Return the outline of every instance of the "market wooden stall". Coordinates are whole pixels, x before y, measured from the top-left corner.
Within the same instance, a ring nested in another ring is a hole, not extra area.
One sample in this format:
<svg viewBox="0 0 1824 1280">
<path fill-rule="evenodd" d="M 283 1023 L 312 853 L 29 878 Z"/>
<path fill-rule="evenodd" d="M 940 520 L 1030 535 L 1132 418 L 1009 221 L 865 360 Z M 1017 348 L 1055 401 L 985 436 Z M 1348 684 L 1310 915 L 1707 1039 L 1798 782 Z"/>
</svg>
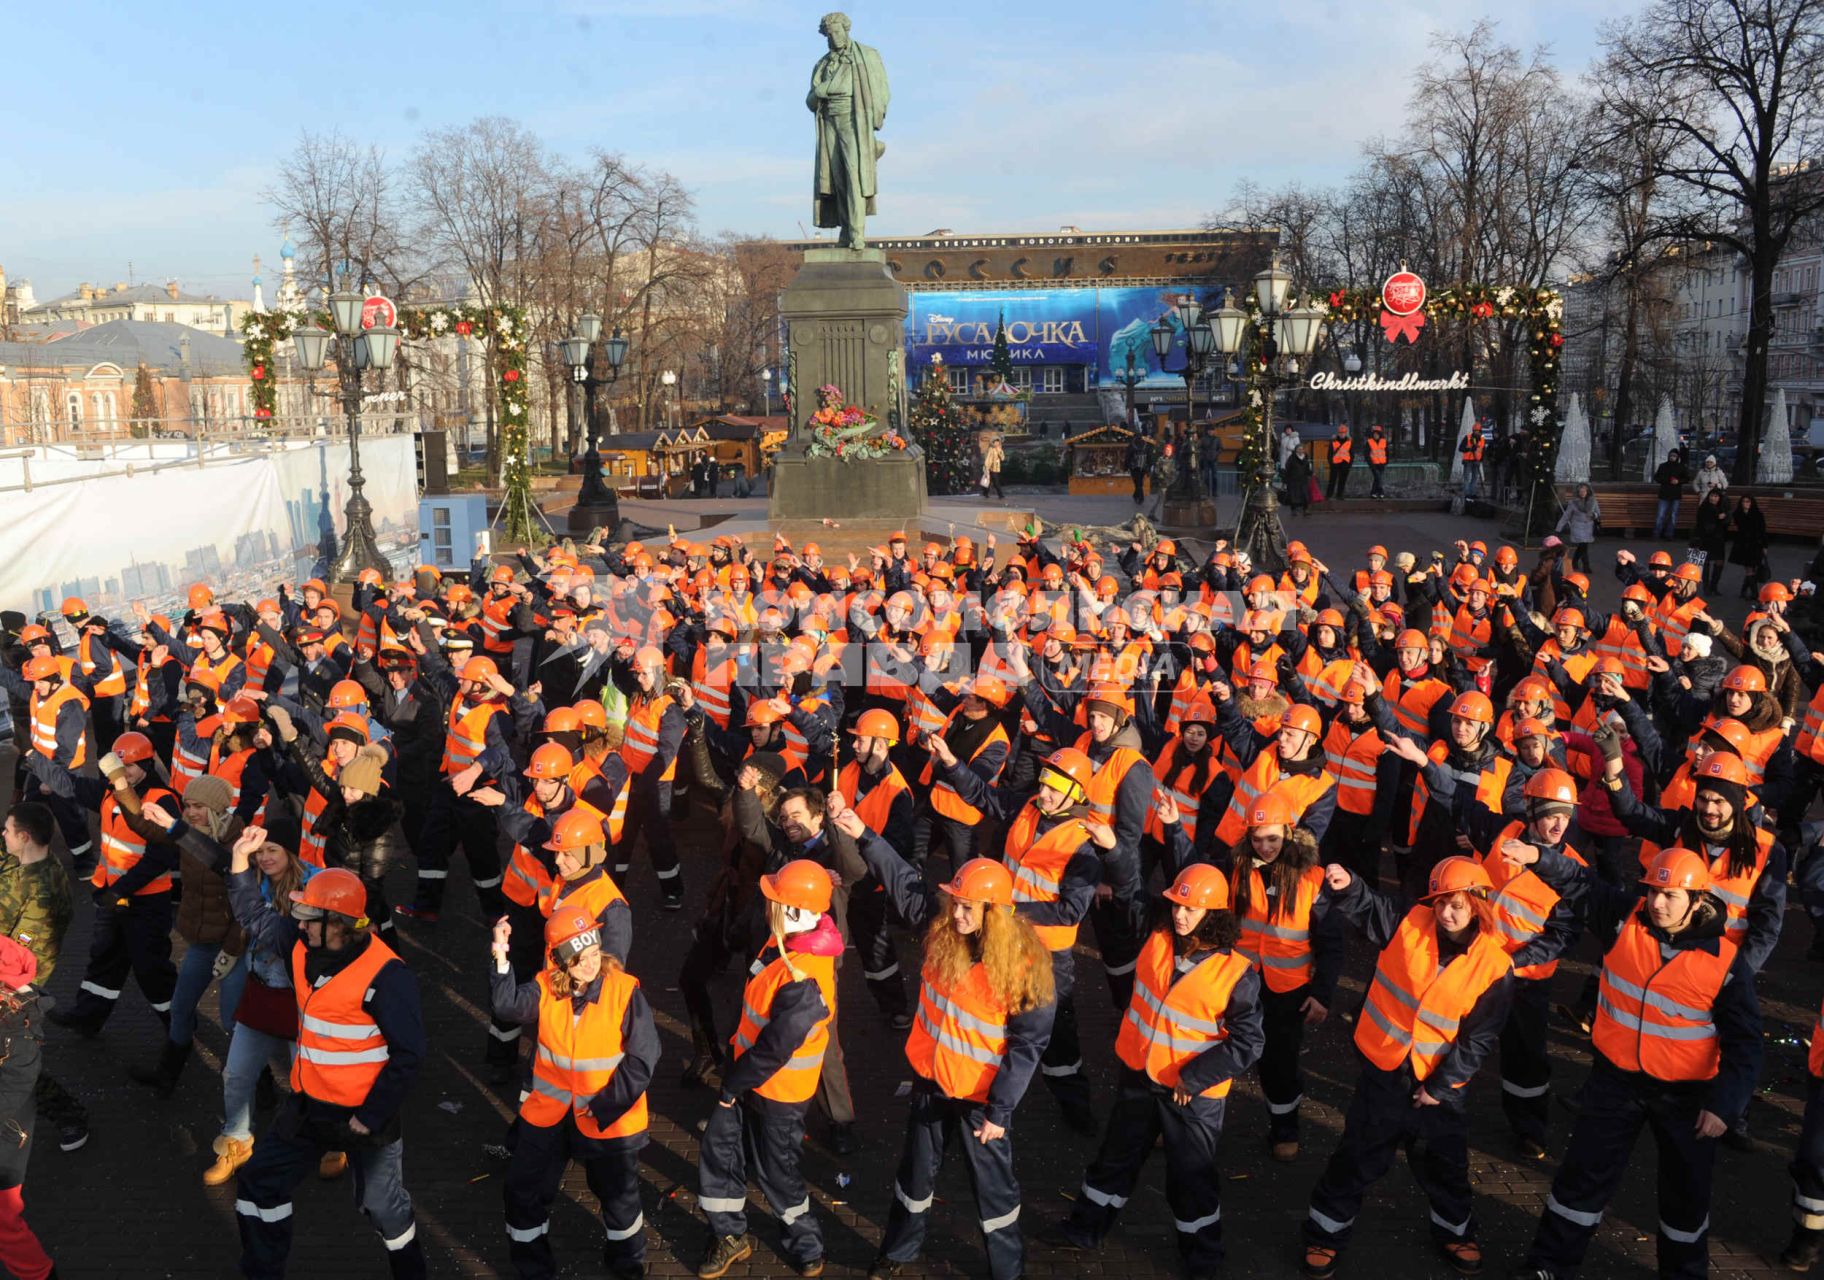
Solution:
<svg viewBox="0 0 1824 1280">
<path fill-rule="evenodd" d="M 1070 467 L 1069 490 L 1071 494 L 1108 494 L 1131 493 L 1132 483 L 1126 469 L 1127 446 L 1140 435 L 1119 424 L 1106 424 L 1083 432 L 1066 440 L 1064 444 Z"/>
</svg>

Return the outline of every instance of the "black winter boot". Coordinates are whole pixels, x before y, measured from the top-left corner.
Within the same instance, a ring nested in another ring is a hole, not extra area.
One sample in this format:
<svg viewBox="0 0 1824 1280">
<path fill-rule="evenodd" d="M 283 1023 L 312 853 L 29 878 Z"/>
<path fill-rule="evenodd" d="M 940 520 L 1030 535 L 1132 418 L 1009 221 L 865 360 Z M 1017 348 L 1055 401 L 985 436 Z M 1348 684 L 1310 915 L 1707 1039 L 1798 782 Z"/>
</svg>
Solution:
<svg viewBox="0 0 1824 1280">
<path fill-rule="evenodd" d="M 129 1069 L 129 1077 L 137 1083 L 151 1087 L 161 1096 L 168 1097 L 173 1093 L 183 1069 L 191 1053 L 191 1046 L 177 1044 L 167 1039 L 162 1045 L 159 1057 L 154 1066 L 136 1066 Z"/>
<path fill-rule="evenodd" d="M 1824 1230 L 1795 1226 L 1792 1237 L 1778 1258 L 1781 1264 L 1789 1270 L 1804 1272 L 1810 1270 L 1819 1258 L 1821 1248 L 1824 1244 Z"/>
</svg>

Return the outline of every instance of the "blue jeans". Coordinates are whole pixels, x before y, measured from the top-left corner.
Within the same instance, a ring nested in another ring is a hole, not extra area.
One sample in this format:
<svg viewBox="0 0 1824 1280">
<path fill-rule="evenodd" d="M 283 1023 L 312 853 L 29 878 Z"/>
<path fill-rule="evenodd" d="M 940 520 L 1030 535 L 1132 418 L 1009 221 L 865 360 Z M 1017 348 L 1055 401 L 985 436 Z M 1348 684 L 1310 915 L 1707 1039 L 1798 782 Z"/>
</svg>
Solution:
<svg viewBox="0 0 1824 1280">
<path fill-rule="evenodd" d="M 1474 498 L 1479 496 L 1481 477 L 1481 463 L 1477 461 L 1465 461 L 1462 468 L 1463 482 L 1463 493 L 1465 498 Z"/>
<path fill-rule="evenodd" d="M 1676 526 L 1680 510 L 1681 498 L 1664 499 L 1658 499 L 1653 536 L 1657 539 L 1670 540 L 1676 536 Z"/>
<path fill-rule="evenodd" d="M 282 1080 L 288 1077 L 296 1042 L 270 1035 L 238 1022 L 234 1027 L 223 1071 L 223 1135 L 242 1140 L 252 1138 L 252 1111 L 258 1079 L 263 1068 L 270 1064 L 276 1077 Z"/>
<path fill-rule="evenodd" d="M 197 1023 L 197 1009 L 213 978 L 213 967 L 221 949 L 219 944 L 192 944 L 186 951 L 178 971 L 175 988 L 172 996 L 168 1037 L 175 1044 L 187 1046 L 192 1043 Z M 234 1013 L 246 980 L 247 960 L 242 956 L 221 980 L 220 1013 L 223 1026 L 232 1028 Z"/>
</svg>

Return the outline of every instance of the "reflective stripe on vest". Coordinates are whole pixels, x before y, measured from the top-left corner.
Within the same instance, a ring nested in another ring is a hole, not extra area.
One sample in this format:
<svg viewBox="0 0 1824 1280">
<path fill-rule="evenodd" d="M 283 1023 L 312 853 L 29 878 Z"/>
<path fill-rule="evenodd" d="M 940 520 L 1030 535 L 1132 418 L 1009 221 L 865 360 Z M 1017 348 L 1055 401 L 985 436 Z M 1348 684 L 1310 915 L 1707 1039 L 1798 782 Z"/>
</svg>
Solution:
<svg viewBox="0 0 1824 1280">
<path fill-rule="evenodd" d="M 352 1107 L 362 1105 L 390 1054 L 384 1037 L 364 1006 L 381 968 L 399 958 L 382 940 L 373 936 L 360 956 L 321 985 L 313 988 L 306 969 L 306 949 L 301 940 L 293 947 L 292 976 L 300 1013 L 298 1048 L 291 1075 L 293 1089 L 312 1099 L 337 1106 Z"/>
<path fill-rule="evenodd" d="M 1603 961 L 1592 1038 L 1594 1048 L 1617 1067 L 1671 1082 L 1713 1080 L 1720 1066 L 1720 1047 L 1713 1018 L 1714 1002 L 1729 974 L 1737 949 L 1728 940 L 1719 940 L 1716 954 L 1697 948 L 1674 950 L 1663 946 L 1640 921 L 1638 914 L 1631 916 Z"/>
</svg>

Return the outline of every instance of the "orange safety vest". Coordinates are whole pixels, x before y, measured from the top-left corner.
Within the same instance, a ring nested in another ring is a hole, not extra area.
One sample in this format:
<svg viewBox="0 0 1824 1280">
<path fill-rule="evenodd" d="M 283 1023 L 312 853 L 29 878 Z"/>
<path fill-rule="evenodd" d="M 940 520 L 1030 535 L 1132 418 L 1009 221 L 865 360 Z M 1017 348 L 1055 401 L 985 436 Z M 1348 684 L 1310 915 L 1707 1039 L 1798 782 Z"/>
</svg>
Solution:
<svg viewBox="0 0 1824 1280">
<path fill-rule="evenodd" d="M 1168 735 L 1178 735 L 1184 717 L 1201 694 L 1203 688 L 1194 672 L 1188 669 L 1180 672 L 1171 696 L 1165 730 Z"/>
<path fill-rule="evenodd" d="M 91 883 L 96 889 L 115 883 L 138 863 L 145 854 L 147 843 L 127 823 L 111 788 L 103 797 L 100 808 L 100 855 L 91 877 Z M 141 798 L 142 807 L 164 801 L 172 802 L 163 806 L 176 817 L 181 812 L 174 793 L 159 787 L 151 787 Z M 166 872 L 135 891 L 135 896 L 146 896 L 169 891 L 173 886 L 173 876 Z"/>
<path fill-rule="evenodd" d="M 1795 753 L 1816 763 L 1824 764 L 1824 687 L 1821 687 L 1805 708 L 1803 719 L 1795 740 Z"/>
<path fill-rule="evenodd" d="M 1397 723 L 1408 732 L 1425 737 L 1429 736 L 1429 716 L 1436 703 L 1450 692 L 1449 685 L 1429 673 L 1410 683 L 1406 682 L 1399 671 L 1395 670 L 1385 678 L 1383 695 Z"/>
<path fill-rule="evenodd" d="M 520 1104 L 519 1119 L 538 1128 L 552 1128 L 570 1114 L 581 1136 L 593 1139 L 623 1138 L 645 1132 L 648 1126 L 648 1102 L 644 1093 L 609 1127 L 599 1125 L 588 1105 L 608 1087 L 625 1057 L 623 1026 L 629 1001 L 640 986 L 638 979 L 618 968 L 604 970 L 599 998 L 578 1008 L 570 997 L 559 997 L 552 991 L 550 971 L 541 970 L 536 977 L 540 997 L 537 1039 L 530 1090 Z"/>
<path fill-rule="evenodd" d="M 482 649 L 489 654 L 501 655 L 512 654 L 514 641 L 505 637 L 505 633 L 512 630 L 510 618 L 515 603 L 512 596 L 497 598 L 490 596 L 484 600 L 478 619 L 481 633 Z"/>
<path fill-rule="evenodd" d="M 1496 838 L 1488 851 L 1478 856 L 1493 885 L 1490 901 L 1504 950 L 1511 956 L 1542 933 L 1549 917 L 1562 895 L 1535 874 L 1531 867 L 1516 867 L 1500 855 L 1500 847 L 1510 839 L 1524 838 L 1525 824 L 1516 821 L 1507 825 Z M 1546 961 L 1516 968 L 1515 978 L 1548 981 L 1556 972 L 1559 960 L 1555 957 Z M 1562 852 L 1579 865 L 1587 867 L 1587 862 L 1571 846 L 1565 845 Z"/>
<path fill-rule="evenodd" d="M 1511 960 L 1494 935 L 1480 930 L 1464 953 L 1441 967 L 1434 909 L 1423 905 L 1411 908 L 1379 955 L 1362 1015 L 1357 1021 L 1355 1043 L 1370 1062 L 1383 1071 L 1395 1071 L 1410 1057 L 1414 1077 L 1422 1082 L 1433 1073 L 1453 1046 L 1460 1021 L 1472 1010 L 1480 996 L 1511 971 Z"/>
<path fill-rule="evenodd" d="M 1187 836 L 1194 839 L 1202 794 L 1188 790 L 1191 778 L 1197 769 L 1198 762 L 1191 759 L 1180 760 L 1178 754 L 1182 740 L 1174 735 L 1167 743 L 1153 767 L 1157 784 L 1171 796 L 1180 813 L 1180 823 Z M 1148 807 L 1144 829 L 1146 835 L 1162 843 L 1166 842 L 1166 833 L 1156 807 Z M 1213 756 L 1205 778 L 1205 787 L 1217 775 Z"/>
<path fill-rule="evenodd" d="M 163 661 L 153 666 L 148 650 L 141 653 L 136 663 L 134 686 L 129 702 L 129 716 L 135 718 L 147 716 L 151 709 L 151 692 L 148 672 L 162 668 L 175 660 L 168 653 Z"/>
<path fill-rule="evenodd" d="M 1258 867 L 1248 868 L 1250 894 L 1248 911 L 1241 921 L 1237 950 L 1260 970 L 1269 989 L 1282 995 L 1310 983 L 1313 970 L 1310 931 L 1312 909 L 1324 884 L 1324 867 L 1312 865 L 1301 874 L 1292 899 L 1276 919 L 1269 916 L 1272 899 L 1267 895 L 1265 878 Z M 1239 870 L 1232 875 L 1238 884 Z"/>
<path fill-rule="evenodd" d="M 1486 615 L 1477 620 L 1466 604 L 1459 607 L 1452 621 L 1448 639 L 1450 646 L 1459 659 L 1472 674 L 1478 672 L 1492 661 L 1480 652 L 1490 641 L 1492 634 L 1492 618 Z"/>
<path fill-rule="evenodd" d="M 247 671 L 245 687 L 264 691 L 266 679 L 272 663 L 277 654 L 260 637 L 256 631 L 248 636 L 244 652 Z"/>
<path fill-rule="evenodd" d="M 535 853 L 522 844 L 515 843 L 502 882 L 502 892 L 509 900 L 522 907 L 533 907 L 549 891 L 553 877 Z M 534 794 L 523 802 L 523 810 L 535 817 L 543 817 L 546 811 Z M 600 817 L 599 811 L 577 799 L 573 806 L 585 813 L 592 813 Z"/>
<path fill-rule="evenodd" d="M 641 775 L 655 759 L 660 745 L 659 736 L 660 726 L 666 711 L 672 704 L 672 698 L 664 693 L 652 698 L 641 697 L 630 703 L 620 753 L 632 776 Z M 675 775 L 677 758 L 674 754 L 658 781 L 671 781 Z"/>
<path fill-rule="evenodd" d="M 123 696 L 127 690 L 124 669 L 110 651 L 105 655 L 111 669 L 109 674 L 93 685 L 91 697 Z M 85 677 L 92 677 L 100 665 L 94 658 L 94 650 L 97 640 L 85 632 L 79 639 L 78 664 Z"/>
<path fill-rule="evenodd" d="M 236 668 L 243 665 L 242 660 L 231 652 L 225 652 L 223 658 L 216 662 L 211 662 L 199 652 L 188 671 L 192 677 L 199 671 L 205 672 L 214 677 L 216 688 L 225 690 L 229 677 Z"/>
<path fill-rule="evenodd" d="M 1485 441 L 1479 430 L 1472 430 L 1464 439 L 1461 450 L 1463 460 L 1467 463 L 1480 462 L 1484 457 Z"/>
<path fill-rule="evenodd" d="M 496 699 L 489 699 L 466 707 L 461 696 L 452 701 L 448 715 L 445 746 L 440 770 L 448 776 L 460 773 L 476 763 L 486 747 L 488 721 L 506 710 L 504 703 Z"/>
<path fill-rule="evenodd" d="M 541 914 L 548 918 L 560 905 L 573 904 L 587 911 L 592 918 L 600 919 L 614 902 L 628 902 L 611 875 L 603 874 L 577 886 L 574 882 L 555 877 L 550 879 L 535 902 Z"/>
<path fill-rule="evenodd" d="M 920 775 L 920 785 L 932 787 L 929 797 L 932 809 L 941 816 L 969 826 L 977 825 L 983 818 L 982 811 L 966 802 L 948 781 L 940 779 L 933 784 L 935 773 L 935 758 L 933 755 Z M 966 763 L 971 763 L 995 743 L 1010 744 L 1004 726 L 998 725 L 986 736 Z M 960 705 L 943 724 L 941 734 L 947 738 L 951 727 L 962 712 Z M 987 780 L 992 786 L 998 779 L 1001 771 L 997 768 L 995 775 Z"/>
<path fill-rule="evenodd" d="M 1239 776 L 1228 808 L 1223 815 L 1215 832 L 1215 841 L 1222 846 L 1232 845 L 1246 834 L 1254 803 L 1267 791 L 1278 784 L 1294 800 L 1297 814 L 1301 815 L 1327 791 L 1336 784 L 1336 780 L 1326 769 L 1315 775 L 1291 775 L 1283 773 L 1276 745 L 1269 742 Z"/>
<path fill-rule="evenodd" d="M 1611 618 L 1602 636 L 1595 640 L 1592 647 L 1599 657 L 1612 657 L 1623 663 L 1626 669 L 1623 676 L 1624 686 L 1630 689 L 1645 690 L 1651 686 L 1651 673 L 1647 666 L 1647 655 L 1640 637 L 1618 611 Z"/>
<path fill-rule="evenodd" d="M 45 758 L 55 760 L 58 748 L 57 735 L 57 721 L 63 705 L 75 701 L 86 714 L 90 701 L 72 684 L 64 683 L 47 698 L 41 698 L 34 692 L 29 702 L 32 747 Z M 79 736 L 70 760 L 64 763 L 72 772 L 85 764 L 87 743 L 86 730 Z"/>
<path fill-rule="evenodd" d="M 1272 643 L 1259 654 L 1255 654 L 1247 641 L 1237 646 L 1232 655 L 1231 664 L 1231 683 L 1245 687 L 1249 681 L 1251 669 L 1256 661 L 1264 660 L 1274 665 L 1286 651 L 1276 642 Z"/>
<path fill-rule="evenodd" d="M 1228 1039 L 1226 1016 L 1232 991 L 1250 967 L 1247 958 L 1233 951 L 1214 951 L 1186 973 L 1178 977 L 1170 930 L 1155 930 L 1144 943 L 1134 970 L 1135 986 L 1117 1036 L 1116 1051 L 1123 1064 L 1167 1088 L 1176 1088 L 1182 1069 L 1211 1047 Z M 1202 1097 L 1220 1098 L 1228 1095 L 1233 1080 L 1226 1078 L 1202 1091 Z"/>
<path fill-rule="evenodd" d="M 778 723 L 789 752 L 795 753 L 800 760 L 808 779 L 815 783 L 820 783 L 826 774 L 821 757 L 813 763 L 808 738 L 803 731 L 787 719 Z M 807 714 L 813 714 L 827 706 L 820 696 L 813 695 L 797 705 L 796 709 Z"/>
<path fill-rule="evenodd" d="M 1007 1047 L 1007 1007 L 991 989 L 984 966 L 979 962 L 953 987 L 944 987 L 928 964 L 923 970 L 917 1015 L 905 1046 L 908 1062 L 917 1074 L 935 1083 L 946 1097 L 985 1102 Z"/>
<path fill-rule="evenodd" d="M 1654 616 L 1662 641 L 1662 646 L 1667 654 L 1676 657 L 1681 650 L 1683 640 L 1693 624 L 1696 614 L 1705 611 L 1706 603 L 1694 594 L 1687 602 L 1679 603 L 1675 594 L 1669 593 L 1661 601 Z"/>
<path fill-rule="evenodd" d="M 306 948 L 302 941 L 295 943 L 291 960 L 293 988 L 299 1007 L 299 1038 L 290 1078 L 293 1090 L 322 1103 L 351 1108 L 361 1106 L 390 1056 L 386 1040 L 367 1011 L 365 1002 L 381 969 L 400 960 L 396 953 L 377 937 L 371 937 L 363 953 L 320 986 L 313 987 L 306 969 Z"/>
<path fill-rule="evenodd" d="M 692 689 L 695 701 L 718 727 L 727 730 L 732 715 L 731 692 L 736 681 L 737 665 L 730 648 L 726 647 L 721 652 L 732 654 L 710 664 L 707 650 L 699 648 L 692 660 Z"/>
<path fill-rule="evenodd" d="M 854 809 L 868 829 L 878 835 L 884 833 L 897 797 L 911 789 L 897 767 L 889 764 L 884 774 L 872 781 L 866 793 L 860 792 L 863 776 L 860 763 L 852 761 L 839 774 L 837 788 L 850 808 Z"/>
<path fill-rule="evenodd" d="M 1352 440 L 1347 434 L 1341 434 L 1333 438 L 1330 456 L 1331 463 L 1337 465 L 1346 465 L 1352 463 Z"/>
<path fill-rule="evenodd" d="M 1007 831 L 1002 860 L 1013 877 L 1013 895 L 1016 906 L 1021 903 L 1052 903 L 1060 900 L 1063 877 L 1069 862 L 1089 839 L 1086 822 L 1078 818 L 1066 818 L 1041 835 L 1036 831 L 1042 815 L 1030 800 L 1021 810 Z M 1049 951 L 1068 951 L 1076 941 L 1078 925 L 1031 925 Z"/>
<path fill-rule="evenodd" d="M 1344 692 L 1353 678 L 1357 664 L 1353 658 L 1344 658 L 1325 663 L 1313 645 L 1306 652 L 1306 659 L 1311 662 L 1312 669 L 1307 670 L 1302 662 L 1300 670 L 1309 691 L 1328 707 L 1334 707 L 1341 699 Z"/>
<path fill-rule="evenodd" d="M 904 702 L 909 695 L 908 683 L 896 670 L 889 671 L 886 664 L 891 661 L 897 669 L 901 664 L 896 655 L 889 655 L 885 641 L 878 639 L 866 645 L 865 687 L 868 693 L 877 698 L 897 702 Z M 903 642 L 911 637 L 900 637 Z"/>
<path fill-rule="evenodd" d="M 231 753 L 224 758 L 221 754 L 221 740 L 217 740 L 211 744 L 208 772 L 229 783 L 231 788 L 230 813 L 237 807 L 241 799 L 243 778 L 246 766 L 253 753 L 251 748 Z M 263 825 L 270 796 L 270 789 L 263 799 L 251 825 Z"/>
<path fill-rule="evenodd" d="M 1604 959 L 1599 981 L 1597 1008 L 1591 1036 L 1594 1047 L 1616 1067 L 1674 1083 L 1715 1079 L 1720 1064 L 1720 1047 L 1713 1019 L 1713 1005 L 1729 974 L 1738 948 L 1728 939 L 1719 939 L 1717 953 L 1697 948 L 1674 950 L 1669 959 L 1637 914 L 1630 917 Z"/>
<path fill-rule="evenodd" d="M 1765 828 L 1757 830 L 1757 848 L 1754 866 L 1744 874 L 1735 876 L 1729 874 L 1727 853 L 1710 858 L 1712 883 L 1709 891 L 1725 904 L 1727 918 L 1725 927 L 1727 937 L 1739 946 L 1748 929 L 1747 909 L 1754 889 L 1764 869 L 1775 838 L 1773 833 Z M 1640 850 L 1640 860 L 1643 870 L 1648 868 L 1662 847 L 1649 841 L 1643 841 Z"/>
<path fill-rule="evenodd" d="M 1370 465 L 1375 466 L 1385 465 L 1388 460 L 1388 442 L 1384 436 L 1370 433 L 1366 441 Z"/>
<path fill-rule="evenodd" d="M 620 842 L 625 823 L 629 801 L 630 782 L 629 778 L 624 780 L 616 793 L 604 822 L 609 843 L 616 844 Z M 606 777 L 599 762 L 585 757 L 576 764 L 571 773 L 569 780 L 572 791 L 580 798 L 593 777 Z"/>
<path fill-rule="evenodd" d="M 1512 760 L 1496 754 L 1487 766 L 1473 775 L 1462 772 L 1454 773 L 1459 787 L 1471 783 L 1475 785 L 1475 799 L 1492 813 L 1498 815 L 1502 813 L 1503 796 L 1512 768 Z M 1406 842 L 1409 846 L 1415 841 L 1430 794 L 1424 772 L 1422 768 L 1416 774 Z M 1433 744 L 1428 754 L 1431 760 L 1443 766 L 1449 757 L 1449 748 L 1442 742 Z"/>
<path fill-rule="evenodd" d="M 1107 761 L 1097 769 L 1087 793 L 1091 819 L 1113 826 L 1120 787 L 1128 772 L 1136 765 L 1146 765 L 1144 757 L 1138 751 L 1123 747 L 1114 749 Z M 1076 748 L 1088 754 L 1094 738 L 1086 731 L 1076 741 Z"/>
<path fill-rule="evenodd" d="M 317 829 L 317 824 L 328 805 L 328 799 L 313 786 L 304 801 L 304 817 L 300 833 L 299 858 L 307 864 L 318 868 L 325 866 L 326 836 Z M 326 776 L 333 782 L 340 768 L 333 758 L 326 757 L 321 762 Z"/>
<path fill-rule="evenodd" d="M 816 982 L 826 1007 L 826 1015 L 817 1022 L 787 1063 L 755 1088 L 759 1094 L 774 1101 L 788 1103 L 808 1101 L 816 1092 L 829 1036 L 827 1031 L 836 1009 L 835 956 L 796 954 L 791 958 L 800 971 L 796 977 L 778 955 L 745 985 L 739 1024 L 730 1042 L 736 1060 L 751 1048 L 770 1019 L 772 1001 L 780 988 L 805 976 Z"/>
<path fill-rule="evenodd" d="M 914 685 L 909 688 L 905 701 L 904 722 L 904 740 L 908 745 L 916 743 L 922 735 L 926 737 L 943 732 L 949 720 L 931 699 L 922 686 Z"/>
<path fill-rule="evenodd" d="M 214 735 L 221 723 L 221 717 L 218 713 L 193 724 L 193 731 L 200 744 L 200 751 L 193 751 L 186 746 L 180 733 L 175 737 L 171 765 L 171 783 L 180 794 L 191 779 L 204 775 L 208 771 Z"/>
<path fill-rule="evenodd" d="M 1336 804 L 1341 811 L 1358 815 L 1372 814 L 1376 794 L 1378 762 L 1384 748 L 1378 729 L 1368 721 L 1359 733 L 1351 733 L 1352 727 L 1339 715 L 1330 723 L 1322 742 L 1327 771 L 1336 779 L 1338 791 Z"/>
</svg>

